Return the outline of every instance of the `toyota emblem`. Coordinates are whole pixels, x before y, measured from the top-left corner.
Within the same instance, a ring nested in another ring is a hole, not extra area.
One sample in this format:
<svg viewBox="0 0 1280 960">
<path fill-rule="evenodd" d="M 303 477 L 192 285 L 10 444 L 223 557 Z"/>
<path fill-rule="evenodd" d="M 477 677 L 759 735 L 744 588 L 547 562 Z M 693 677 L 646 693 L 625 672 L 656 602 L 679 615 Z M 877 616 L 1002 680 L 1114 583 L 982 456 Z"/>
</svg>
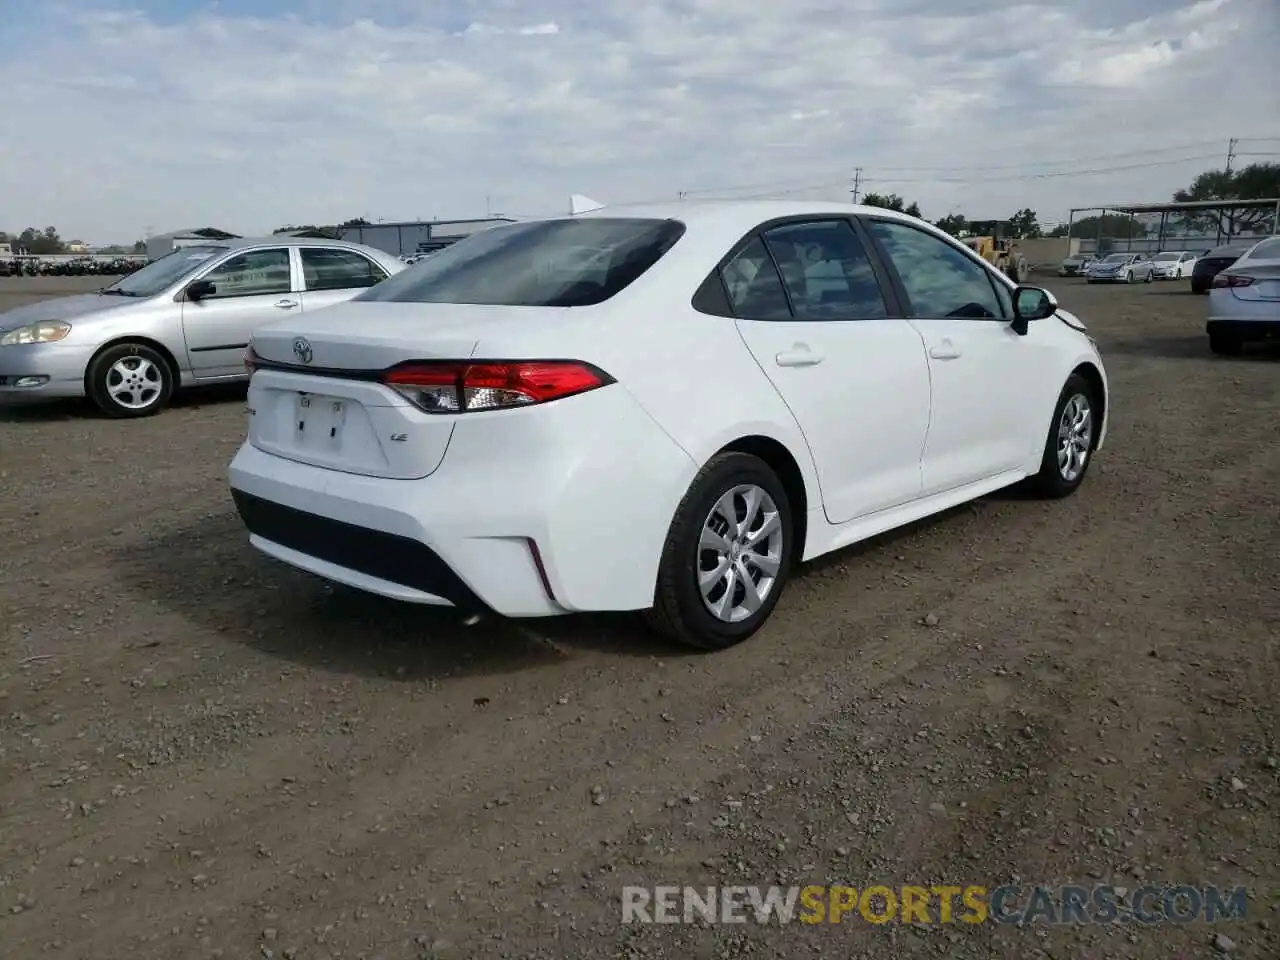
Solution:
<svg viewBox="0 0 1280 960">
<path fill-rule="evenodd" d="M 311 364 L 313 357 L 313 351 L 312 346 L 309 341 L 304 338 L 296 338 L 293 343 L 293 351 L 298 361 L 304 364 Z"/>
</svg>

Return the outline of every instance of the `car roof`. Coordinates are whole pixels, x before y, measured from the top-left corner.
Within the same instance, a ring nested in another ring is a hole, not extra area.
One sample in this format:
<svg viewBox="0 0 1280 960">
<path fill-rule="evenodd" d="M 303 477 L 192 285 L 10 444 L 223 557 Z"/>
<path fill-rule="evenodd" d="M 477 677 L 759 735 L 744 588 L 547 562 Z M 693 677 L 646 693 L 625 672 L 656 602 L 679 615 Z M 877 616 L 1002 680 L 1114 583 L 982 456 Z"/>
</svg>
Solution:
<svg viewBox="0 0 1280 960">
<path fill-rule="evenodd" d="M 793 216 L 854 215 L 876 215 L 913 223 L 924 222 L 906 214 L 877 207 L 836 202 L 774 200 L 696 200 L 607 206 L 579 214 L 544 219 L 617 218 L 670 219 L 680 221 L 691 227 L 710 227 L 739 230 L 743 234 L 764 221 Z"/>
<path fill-rule="evenodd" d="M 231 250 L 242 249 L 267 245 L 280 246 L 344 248 L 365 251 L 373 250 L 381 255 L 388 256 L 385 252 L 369 246 L 336 239 L 322 239 L 275 235 L 262 237 L 245 237 L 216 240 L 186 245 L 191 246 L 216 247 Z"/>
</svg>

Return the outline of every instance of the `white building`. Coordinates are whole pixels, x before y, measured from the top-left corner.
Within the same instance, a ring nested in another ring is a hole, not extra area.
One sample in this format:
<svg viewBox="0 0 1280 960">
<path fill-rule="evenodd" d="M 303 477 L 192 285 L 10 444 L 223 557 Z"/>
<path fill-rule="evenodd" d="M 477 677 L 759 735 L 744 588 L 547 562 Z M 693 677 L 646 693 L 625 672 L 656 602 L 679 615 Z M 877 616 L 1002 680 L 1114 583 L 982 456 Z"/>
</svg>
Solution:
<svg viewBox="0 0 1280 960">
<path fill-rule="evenodd" d="M 384 251 L 394 256 L 407 256 L 439 250 L 467 236 L 499 224 L 513 221 L 505 216 L 471 220 L 454 220 L 387 222 L 337 228 L 339 238 L 346 241 L 364 244 Z"/>
<path fill-rule="evenodd" d="M 149 259 L 156 259 L 182 247 L 201 245 L 211 240 L 236 239 L 239 235 L 213 228 L 205 228 L 182 230 L 146 238 L 146 254 Z"/>
</svg>

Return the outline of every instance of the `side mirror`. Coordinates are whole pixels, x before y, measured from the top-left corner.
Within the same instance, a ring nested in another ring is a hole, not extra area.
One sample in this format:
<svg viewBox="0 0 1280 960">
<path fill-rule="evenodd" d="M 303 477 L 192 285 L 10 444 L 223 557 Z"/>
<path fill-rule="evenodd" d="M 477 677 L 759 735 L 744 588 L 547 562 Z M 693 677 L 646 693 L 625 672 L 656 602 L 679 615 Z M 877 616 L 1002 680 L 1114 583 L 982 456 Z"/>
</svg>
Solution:
<svg viewBox="0 0 1280 960">
<path fill-rule="evenodd" d="M 207 280 L 195 280 L 185 288 L 185 296 L 187 300 L 197 304 L 202 300 L 216 294 L 217 290 L 216 285 Z"/>
<path fill-rule="evenodd" d="M 1013 299 L 1014 319 L 1011 325 L 1014 331 L 1023 337 L 1027 334 L 1029 321 L 1044 319 L 1053 315 L 1058 308 L 1058 300 L 1048 291 L 1039 287 L 1020 285 L 1015 289 Z"/>
</svg>

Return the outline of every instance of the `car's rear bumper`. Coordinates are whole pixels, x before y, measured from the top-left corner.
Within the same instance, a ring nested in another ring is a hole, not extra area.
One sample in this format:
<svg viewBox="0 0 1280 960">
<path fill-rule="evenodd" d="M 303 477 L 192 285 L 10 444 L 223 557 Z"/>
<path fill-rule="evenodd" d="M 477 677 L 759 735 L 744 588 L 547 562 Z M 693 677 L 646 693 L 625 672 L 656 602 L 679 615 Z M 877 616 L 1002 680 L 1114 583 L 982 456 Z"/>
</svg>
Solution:
<svg viewBox="0 0 1280 960">
<path fill-rule="evenodd" d="M 514 617 L 548 616 L 574 611 L 647 609 L 652 603 L 657 567 L 671 520 L 697 469 L 693 462 L 620 387 L 534 414 L 545 418 L 540 431 L 529 430 L 522 416 L 479 417 L 455 429 L 446 457 L 434 474 L 419 480 L 398 480 L 352 474 L 283 459 L 245 442 L 229 467 L 231 491 L 256 548 L 304 570 L 369 592 L 409 602 L 449 605 Z"/>
<path fill-rule="evenodd" d="M 1250 319 L 1219 317 L 1210 317 L 1206 323 L 1206 333 L 1212 336 L 1218 334 L 1242 341 L 1260 341 L 1280 337 L 1280 319 Z"/>
</svg>

